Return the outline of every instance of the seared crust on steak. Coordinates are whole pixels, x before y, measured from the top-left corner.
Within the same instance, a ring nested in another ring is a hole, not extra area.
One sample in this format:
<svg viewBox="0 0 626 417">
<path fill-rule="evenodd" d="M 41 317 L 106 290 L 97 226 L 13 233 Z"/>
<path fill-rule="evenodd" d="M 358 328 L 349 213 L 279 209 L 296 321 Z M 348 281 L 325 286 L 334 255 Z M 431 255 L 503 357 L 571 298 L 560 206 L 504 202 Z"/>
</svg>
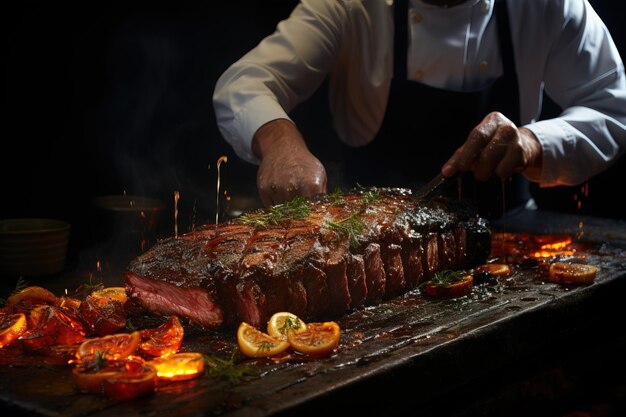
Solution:
<svg viewBox="0 0 626 417">
<path fill-rule="evenodd" d="M 328 196 L 307 204 L 310 213 L 302 219 L 283 219 L 264 226 L 252 226 L 235 219 L 216 225 L 207 225 L 187 234 L 162 240 L 130 263 L 125 274 L 128 295 L 151 312 L 164 315 L 176 314 L 206 328 L 233 327 L 244 321 L 256 326 L 263 326 L 276 311 L 291 311 L 307 321 L 334 318 L 360 307 L 377 304 L 414 288 L 437 271 L 468 267 L 485 261 L 490 251 L 490 232 L 486 222 L 464 203 L 439 197 L 428 200 L 416 200 L 407 189 L 367 189 L 340 196 Z M 358 223 L 357 234 L 342 227 L 349 221 Z"/>
</svg>

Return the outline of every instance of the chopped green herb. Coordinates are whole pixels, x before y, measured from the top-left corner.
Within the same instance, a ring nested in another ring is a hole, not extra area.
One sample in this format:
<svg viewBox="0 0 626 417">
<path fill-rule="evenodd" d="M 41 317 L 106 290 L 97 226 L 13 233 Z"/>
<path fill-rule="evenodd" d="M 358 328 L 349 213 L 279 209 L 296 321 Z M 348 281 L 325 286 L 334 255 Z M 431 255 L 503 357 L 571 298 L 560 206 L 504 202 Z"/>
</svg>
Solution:
<svg viewBox="0 0 626 417">
<path fill-rule="evenodd" d="M 444 286 L 449 286 L 454 283 L 461 281 L 466 274 L 464 271 L 456 270 L 458 271 L 448 270 L 444 270 L 438 272 L 429 280 L 422 282 L 419 287 L 429 284 Z"/>
<path fill-rule="evenodd" d="M 287 334 L 288 331 L 292 329 L 299 329 L 303 326 L 300 320 L 296 318 L 290 316 L 286 316 L 283 324 L 279 329 L 279 331 L 283 334 Z"/>
<path fill-rule="evenodd" d="M 329 198 L 331 205 L 336 206 L 344 204 L 345 202 L 343 198 L 343 193 L 342 191 L 338 186 L 333 193 L 329 194 L 328 198 Z"/>
<path fill-rule="evenodd" d="M 371 189 L 365 192 L 364 191 L 362 198 L 362 202 L 366 205 L 370 204 L 375 201 L 379 200 L 381 197 L 381 191 L 378 189 Z"/>
<path fill-rule="evenodd" d="M 273 206 L 266 210 L 260 210 L 240 216 L 237 220 L 241 223 L 257 227 L 265 227 L 271 225 L 275 225 L 284 220 L 299 219 L 307 217 L 310 213 L 310 209 L 308 203 L 301 196 L 297 196 L 289 202 Z"/>
<path fill-rule="evenodd" d="M 17 281 L 15 287 L 13 291 L 11 291 L 10 296 L 14 295 L 18 293 L 28 287 L 28 283 L 24 280 L 22 276 L 20 276 Z M 2 298 L 0 298 L 0 302 L 3 306 L 5 304 L 7 300 Z"/>
<path fill-rule="evenodd" d="M 132 322 L 130 318 L 127 318 L 126 323 L 126 330 L 127 330 L 131 332 L 137 330 L 137 327 Z"/>
<path fill-rule="evenodd" d="M 234 351 L 229 360 L 210 355 L 203 355 L 207 374 L 212 377 L 228 381 L 231 385 L 235 385 L 245 380 L 248 380 L 258 376 L 258 372 L 249 365 L 239 365 L 234 363 L 234 356 L 235 352 Z"/>
<path fill-rule="evenodd" d="M 358 238 L 362 233 L 364 228 L 363 221 L 359 217 L 359 212 L 354 212 L 348 217 L 338 221 L 326 221 L 326 227 L 334 231 L 343 237 L 348 239 L 351 247 L 355 247 L 359 245 Z"/>
<path fill-rule="evenodd" d="M 257 349 L 258 352 L 269 352 L 272 347 L 273 346 L 271 342 L 266 341 L 262 341 L 259 345 Z"/>
<path fill-rule="evenodd" d="M 86 369 L 90 371 L 95 372 L 99 371 L 106 367 L 107 363 L 106 352 L 96 351 L 93 360 L 82 362 L 82 366 Z"/>
</svg>

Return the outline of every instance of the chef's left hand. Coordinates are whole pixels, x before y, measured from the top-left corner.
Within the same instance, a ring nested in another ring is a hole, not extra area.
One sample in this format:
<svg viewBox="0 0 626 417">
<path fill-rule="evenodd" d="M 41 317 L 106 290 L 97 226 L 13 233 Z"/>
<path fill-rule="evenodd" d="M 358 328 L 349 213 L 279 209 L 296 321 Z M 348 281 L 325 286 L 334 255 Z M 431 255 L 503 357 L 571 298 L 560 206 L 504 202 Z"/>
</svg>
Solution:
<svg viewBox="0 0 626 417">
<path fill-rule="evenodd" d="M 485 117 L 470 133 L 464 143 L 442 167 L 442 174 L 447 177 L 452 176 L 459 172 L 473 171 L 476 180 L 485 181 L 494 175 L 502 178 L 508 178 L 514 173 L 524 173 L 528 178 L 537 180 L 540 178 L 542 159 L 542 149 L 540 143 L 532 132 L 525 128 L 519 128 L 501 113 L 497 112 L 492 112 Z"/>
</svg>

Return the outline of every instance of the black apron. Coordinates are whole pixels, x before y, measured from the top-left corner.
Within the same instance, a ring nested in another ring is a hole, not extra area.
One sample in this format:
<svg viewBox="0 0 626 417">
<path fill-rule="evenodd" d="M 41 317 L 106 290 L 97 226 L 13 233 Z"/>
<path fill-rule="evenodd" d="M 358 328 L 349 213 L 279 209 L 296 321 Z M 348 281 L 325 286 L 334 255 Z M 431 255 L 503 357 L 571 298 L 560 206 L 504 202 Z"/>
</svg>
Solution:
<svg viewBox="0 0 626 417">
<path fill-rule="evenodd" d="M 496 0 L 494 12 L 496 16 L 499 43 L 503 64 L 503 75 L 485 88 L 474 92 L 455 92 L 431 87 L 406 79 L 407 39 L 406 31 L 407 11 L 406 3 L 396 1 L 396 32 L 394 72 L 387 109 L 380 131 L 372 142 L 362 147 L 344 146 L 345 175 L 347 183 L 355 185 L 387 187 L 391 186 L 415 189 L 439 173 L 444 163 L 466 139 L 470 131 L 491 111 L 499 111 L 519 126 L 519 93 L 506 4 L 504 0 Z M 462 176 L 459 185 L 454 187 L 454 194 L 473 202 L 483 216 L 492 219 L 501 217 L 504 212 L 523 206 L 529 200 L 528 181 L 518 173 L 506 181 L 495 177 L 486 182 L 475 181 L 470 172 Z"/>
</svg>

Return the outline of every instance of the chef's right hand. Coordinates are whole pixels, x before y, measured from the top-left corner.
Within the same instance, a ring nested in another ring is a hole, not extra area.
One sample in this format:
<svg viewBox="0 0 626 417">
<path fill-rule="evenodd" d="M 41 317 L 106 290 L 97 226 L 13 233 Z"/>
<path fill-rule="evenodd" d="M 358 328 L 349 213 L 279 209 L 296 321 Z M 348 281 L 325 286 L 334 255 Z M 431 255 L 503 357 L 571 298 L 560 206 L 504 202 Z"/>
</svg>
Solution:
<svg viewBox="0 0 626 417">
<path fill-rule="evenodd" d="M 256 131 L 252 144 L 252 150 L 260 160 L 257 176 L 257 186 L 262 203 L 267 207 L 289 201 L 298 195 L 308 198 L 311 198 L 326 192 L 327 182 L 327 177 L 325 169 L 321 162 L 309 151 L 301 134 L 295 125 L 287 119 L 278 119 L 265 124 Z"/>
</svg>

